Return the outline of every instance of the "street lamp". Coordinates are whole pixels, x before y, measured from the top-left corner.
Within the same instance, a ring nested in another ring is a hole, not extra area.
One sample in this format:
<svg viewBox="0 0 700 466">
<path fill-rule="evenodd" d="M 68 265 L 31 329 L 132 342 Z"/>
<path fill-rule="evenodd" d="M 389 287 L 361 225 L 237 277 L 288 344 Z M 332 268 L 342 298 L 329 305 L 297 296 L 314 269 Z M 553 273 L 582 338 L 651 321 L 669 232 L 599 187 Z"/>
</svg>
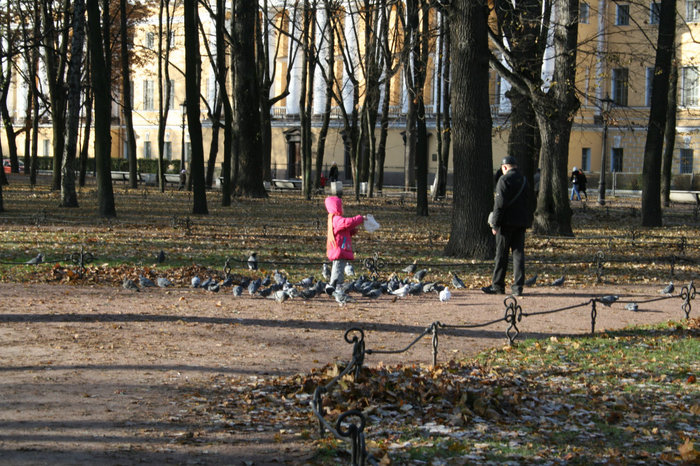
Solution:
<svg viewBox="0 0 700 466">
<path fill-rule="evenodd" d="M 605 205 L 606 183 L 605 179 L 606 171 L 606 154 L 608 123 L 609 113 L 614 102 L 607 94 L 605 98 L 601 100 L 601 114 L 603 122 L 602 152 L 601 157 L 601 164 L 599 185 L 598 194 L 598 205 Z"/>
<path fill-rule="evenodd" d="M 180 171 L 185 170 L 185 127 L 186 105 L 188 104 L 184 100 L 181 104 L 182 112 L 181 137 L 182 137 L 181 144 L 181 148 Z"/>
</svg>

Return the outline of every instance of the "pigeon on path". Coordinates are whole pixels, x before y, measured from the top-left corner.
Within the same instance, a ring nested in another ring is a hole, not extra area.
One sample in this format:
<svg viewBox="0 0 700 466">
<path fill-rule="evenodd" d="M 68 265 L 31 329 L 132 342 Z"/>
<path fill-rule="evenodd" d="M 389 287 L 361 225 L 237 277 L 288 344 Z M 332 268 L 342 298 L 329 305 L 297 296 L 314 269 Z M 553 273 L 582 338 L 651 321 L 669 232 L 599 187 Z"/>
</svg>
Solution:
<svg viewBox="0 0 700 466">
<path fill-rule="evenodd" d="M 428 272 L 428 270 L 426 269 L 421 269 L 415 273 L 413 279 L 419 282 L 425 277 Z"/>
<path fill-rule="evenodd" d="M 128 290 L 136 291 L 140 291 L 138 287 L 134 281 L 130 279 L 126 278 L 125 278 L 122 284 L 122 287 Z"/>
<path fill-rule="evenodd" d="M 630 303 L 628 303 L 625 305 L 625 309 L 631 311 L 637 311 L 638 309 L 638 304 L 634 302 Z"/>
<path fill-rule="evenodd" d="M 396 296 L 403 297 L 407 296 L 409 292 L 410 288 L 410 284 L 405 284 L 394 291 L 390 291 L 390 293 Z"/>
<path fill-rule="evenodd" d="M 349 263 L 346 263 L 344 270 L 344 274 L 347 276 L 354 276 L 355 274 L 354 268 L 352 264 L 348 262 Z"/>
<path fill-rule="evenodd" d="M 534 286 L 537 280 L 538 276 L 539 275 L 535 274 L 524 282 L 525 286 L 531 287 L 529 286 Z"/>
<path fill-rule="evenodd" d="M 233 288 L 233 295 L 239 297 L 237 296 L 241 296 L 243 291 L 243 287 L 239 285 L 238 285 Z"/>
<path fill-rule="evenodd" d="M 415 261 L 411 264 L 405 267 L 402 271 L 409 274 L 414 274 L 417 268 L 416 261 L 414 260 Z"/>
<path fill-rule="evenodd" d="M 561 286 L 564 284 L 565 280 L 565 276 L 561 276 L 561 277 L 555 280 L 551 285 L 554 286 Z"/>
<path fill-rule="evenodd" d="M 451 298 L 451 294 L 449 290 L 449 288 L 445 287 L 439 294 L 439 299 L 441 302 L 445 302 L 449 300 Z"/>
<path fill-rule="evenodd" d="M 165 260 L 165 254 L 163 250 L 160 250 L 156 258 L 156 262 L 159 263 L 163 263 Z"/>
<path fill-rule="evenodd" d="M 44 262 L 44 257 L 43 253 L 39 253 L 38 255 L 33 258 L 25 262 L 25 264 L 30 265 L 35 265 L 40 264 Z"/>
<path fill-rule="evenodd" d="M 258 290 L 261 286 L 261 281 L 258 277 L 258 279 L 251 281 L 248 286 L 248 291 L 250 295 L 254 295 Z"/>
<path fill-rule="evenodd" d="M 618 300 L 619 297 L 616 295 L 607 295 L 597 299 L 599 302 L 608 307 L 613 303 Z"/>
<path fill-rule="evenodd" d="M 197 276 L 194 276 L 191 280 L 191 286 L 192 288 L 196 288 L 200 287 L 201 283 L 201 279 Z"/>
<path fill-rule="evenodd" d="M 322 276 L 325 281 L 329 281 L 330 279 L 330 274 L 331 274 L 329 265 L 327 263 L 323 263 L 322 266 Z"/>
<path fill-rule="evenodd" d="M 285 301 L 289 298 L 289 296 L 285 290 L 277 290 L 270 295 L 270 297 L 279 303 L 283 303 Z"/>
<path fill-rule="evenodd" d="M 163 288 L 167 287 L 172 286 L 172 283 L 169 279 L 165 277 L 158 277 L 156 281 L 158 286 Z"/>
<path fill-rule="evenodd" d="M 661 293 L 669 296 L 673 293 L 675 288 L 673 282 L 670 282 L 662 291 L 661 289 Z"/>
<path fill-rule="evenodd" d="M 333 293 L 333 297 L 334 297 L 336 301 L 341 307 L 345 305 L 349 302 L 353 302 L 355 301 L 351 298 L 345 293 L 339 290 L 337 290 Z"/>
<path fill-rule="evenodd" d="M 461 289 L 465 288 L 465 284 L 464 283 L 456 274 L 457 273 L 452 273 L 452 280 L 451 282 L 453 287 L 456 288 Z"/>
<path fill-rule="evenodd" d="M 254 271 L 258 269 L 258 265 L 257 254 L 256 252 L 252 252 L 248 258 L 247 262 L 249 270 L 253 270 Z"/>
<path fill-rule="evenodd" d="M 146 288 L 147 287 L 155 287 L 156 285 L 153 281 L 146 277 L 142 275 L 140 276 L 139 277 L 139 283 L 142 287 Z"/>
</svg>

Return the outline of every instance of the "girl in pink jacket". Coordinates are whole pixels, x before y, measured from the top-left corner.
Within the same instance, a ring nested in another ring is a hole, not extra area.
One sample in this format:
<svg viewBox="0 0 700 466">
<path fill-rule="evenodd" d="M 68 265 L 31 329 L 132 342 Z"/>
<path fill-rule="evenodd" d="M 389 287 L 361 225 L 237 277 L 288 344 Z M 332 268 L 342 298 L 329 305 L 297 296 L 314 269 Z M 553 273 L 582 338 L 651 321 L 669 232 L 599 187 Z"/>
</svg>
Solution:
<svg viewBox="0 0 700 466">
<path fill-rule="evenodd" d="M 351 238 L 356 232 L 356 228 L 364 222 L 364 217 L 360 215 L 352 217 L 343 217 L 343 212 L 342 201 L 339 197 L 333 196 L 325 198 L 325 205 L 328 213 L 327 234 L 327 257 L 332 262 L 331 279 L 325 292 L 333 292 L 328 287 L 334 288 L 344 282 L 344 270 L 347 260 L 354 260 L 354 254 L 352 248 Z"/>
</svg>

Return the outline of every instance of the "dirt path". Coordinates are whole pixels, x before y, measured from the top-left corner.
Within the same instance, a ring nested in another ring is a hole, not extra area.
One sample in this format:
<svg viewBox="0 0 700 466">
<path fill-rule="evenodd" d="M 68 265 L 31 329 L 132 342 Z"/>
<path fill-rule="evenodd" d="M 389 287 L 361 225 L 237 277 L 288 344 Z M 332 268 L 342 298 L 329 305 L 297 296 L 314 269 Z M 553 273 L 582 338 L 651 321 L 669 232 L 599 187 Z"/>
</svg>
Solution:
<svg viewBox="0 0 700 466">
<path fill-rule="evenodd" d="M 183 418 L 182 393 L 205 389 L 218 375 L 244 379 L 306 372 L 333 362 L 350 360 L 352 347 L 343 340 L 344 331 L 353 326 L 364 328 L 367 349 L 399 349 L 406 346 L 435 321 L 453 325 L 476 324 L 504 318 L 503 296 L 489 296 L 474 290 L 456 290 L 448 303 L 440 303 L 435 295 L 403 298 L 393 302 L 391 297 L 360 301 L 341 308 L 325 296 L 306 302 L 294 299 L 281 304 L 263 298 L 233 297 L 230 292 L 213 293 L 189 289 L 152 289 L 136 293 L 121 289 L 38 285 L 0 284 L 0 370 L 3 376 L 0 385 L 0 463 L 42 464 L 123 463 L 234 464 L 302 463 L 309 450 L 297 432 L 277 425 L 240 425 L 223 433 L 220 429 L 207 434 L 206 425 L 193 442 L 191 429 Z M 659 287 L 629 287 L 576 289 L 535 287 L 518 300 L 525 314 L 586 303 L 594 296 L 617 294 L 623 302 L 659 299 Z M 620 328 L 629 325 L 682 319 L 680 297 L 640 304 L 637 312 L 626 311 L 622 302 L 609 307 L 597 306 L 596 330 Z M 500 322 L 484 328 L 449 330 L 439 336 L 438 361 L 472 355 L 485 348 L 504 345 L 507 323 Z M 522 318 L 520 338 L 586 333 L 591 331 L 591 308 L 590 304 L 566 311 Z M 424 338 L 409 351 L 399 355 L 367 355 L 366 365 L 401 363 L 429 364 L 432 360 L 431 338 Z"/>
</svg>

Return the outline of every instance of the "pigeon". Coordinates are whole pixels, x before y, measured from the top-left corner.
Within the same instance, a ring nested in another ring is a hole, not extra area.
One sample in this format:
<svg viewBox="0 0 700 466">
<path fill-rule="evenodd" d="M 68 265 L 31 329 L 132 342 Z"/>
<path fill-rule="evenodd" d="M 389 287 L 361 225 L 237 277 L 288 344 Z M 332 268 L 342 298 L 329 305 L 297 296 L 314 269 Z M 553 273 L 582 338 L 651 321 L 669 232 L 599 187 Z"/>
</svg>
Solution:
<svg viewBox="0 0 700 466">
<path fill-rule="evenodd" d="M 165 260 L 165 254 L 163 250 L 160 250 L 156 258 L 156 262 L 159 263 L 163 263 Z"/>
<path fill-rule="evenodd" d="M 223 287 L 231 286 L 233 283 L 233 277 L 229 276 L 228 275 L 220 284 L 220 286 Z"/>
<path fill-rule="evenodd" d="M 215 292 L 219 292 L 220 288 L 220 286 L 217 282 L 213 281 L 207 285 L 206 290 L 208 291 Z"/>
<path fill-rule="evenodd" d="M 414 260 L 415 261 L 411 264 L 405 267 L 402 271 L 409 274 L 414 274 L 417 268 L 416 261 Z"/>
<path fill-rule="evenodd" d="M 287 281 L 285 276 L 277 270 L 274 270 L 273 275 L 273 280 L 278 284 L 283 284 Z"/>
<path fill-rule="evenodd" d="M 368 290 L 364 294 L 363 292 L 363 296 L 368 298 L 373 299 L 379 298 L 382 294 L 382 289 L 380 288 L 376 288 Z"/>
<path fill-rule="evenodd" d="M 163 288 L 167 287 L 172 286 L 172 283 L 168 278 L 164 277 L 158 277 L 156 281 L 156 282 L 158 286 Z"/>
<path fill-rule="evenodd" d="M 390 293 L 396 296 L 403 297 L 407 296 L 410 288 L 410 284 L 404 284 L 404 285 L 397 289 L 393 291 L 390 291 Z"/>
<path fill-rule="evenodd" d="M 308 277 L 301 280 L 299 284 L 301 287 L 308 288 L 312 286 L 313 284 L 314 279 L 311 275 L 311 277 Z"/>
<path fill-rule="evenodd" d="M 155 287 L 156 285 L 153 281 L 146 277 L 142 275 L 140 276 L 139 277 L 139 283 L 142 287 L 146 288 L 147 287 Z"/>
<path fill-rule="evenodd" d="M 454 273 L 452 273 L 452 279 L 451 284 L 452 282 L 453 287 L 460 289 L 466 288 L 465 287 L 465 285 L 463 281 Z"/>
<path fill-rule="evenodd" d="M 318 290 L 314 287 L 299 291 L 299 295 L 305 300 L 308 300 L 314 298 L 318 292 Z"/>
<path fill-rule="evenodd" d="M 260 279 L 256 279 L 256 280 L 250 282 L 248 286 L 248 291 L 250 295 L 254 295 L 257 292 L 261 285 L 261 281 Z"/>
<path fill-rule="evenodd" d="M 628 310 L 633 311 L 637 311 L 638 309 L 638 304 L 634 302 L 632 302 L 625 305 L 625 309 Z"/>
<path fill-rule="evenodd" d="M 425 276 L 428 272 L 428 270 L 426 269 L 421 269 L 415 273 L 413 278 L 417 281 L 421 281 Z"/>
<path fill-rule="evenodd" d="M 537 273 L 523 283 L 525 284 L 525 286 L 531 287 L 529 286 L 534 286 L 538 277 Z"/>
<path fill-rule="evenodd" d="M 205 280 L 206 281 L 201 282 L 200 287 L 203 288 L 208 289 L 211 284 L 215 283 L 215 282 L 213 278 L 210 277 Z"/>
<path fill-rule="evenodd" d="M 264 288 L 259 290 L 258 293 L 261 297 L 268 297 L 272 293 L 273 289 L 269 287 L 268 288 Z"/>
<path fill-rule="evenodd" d="M 355 274 L 354 268 L 352 264 L 348 263 L 346 263 L 344 270 L 344 274 L 347 276 L 354 276 Z"/>
<path fill-rule="evenodd" d="M 551 285 L 554 286 L 562 286 L 565 281 L 565 276 L 561 276 L 561 277 L 555 280 Z"/>
<path fill-rule="evenodd" d="M 661 293 L 669 296 L 672 295 L 673 292 L 675 288 L 673 282 L 670 282 L 661 292 Z"/>
<path fill-rule="evenodd" d="M 329 281 L 330 279 L 330 268 L 328 264 L 327 263 L 323 263 L 322 266 L 322 276 L 325 281 Z"/>
<path fill-rule="evenodd" d="M 44 262 L 44 257 L 43 253 L 38 253 L 37 256 L 25 262 L 25 264 L 30 265 L 35 265 L 40 264 Z"/>
<path fill-rule="evenodd" d="M 248 258 L 247 261 L 248 266 L 249 270 L 253 270 L 254 271 L 258 269 L 258 265 L 257 254 L 256 252 L 252 252 Z"/>
<path fill-rule="evenodd" d="M 441 302 L 445 302 L 449 300 L 451 298 L 451 294 L 448 287 L 445 287 L 439 294 L 439 299 Z"/>
<path fill-rule="evenodd" d="M 196 288 L 200 287 L 201 283 L 201 279 L 197 276 L 194 276 L 191 280 L 191 286 L 192 288 Z"/>
<path fill-rule="evenodd" d="M 239 285 L 238 285 L 233 288 L 233 295 L 239 297 L 237 296 L 241 296 L 243 291 L 243 287 Z"/>
<path fill-rule="evenodd" d="M 607 295 L 597 299 L 600 302 L 607 307 L 608 307 L 613 303 L 618 300 L 619 297 L 616 295 Z"/>
<path fill-rule="evenodd" d="M 134 281 L 130 279 L 126 278 L 125 278 L 122 284 L 122 287 L 126 289 L 136 291 L 140 291 L 138 287 Z"/>
<path fill-rule="evenodd" d="M 341 307 L 345 305 L 349 302 L 355 301 L 346 294 L 339 290 L 338 290 L 333 293 L 333 297 L 334 297 L 336 301 Z"/>
<path fill-rule="evenodd" d="M 272 293 L 271 293 L 270 297 L 279 303 L 282 303 L 288 299 L 289 297 L 286 291 L 284 290 L 278 290 Z"/>
</svg>

